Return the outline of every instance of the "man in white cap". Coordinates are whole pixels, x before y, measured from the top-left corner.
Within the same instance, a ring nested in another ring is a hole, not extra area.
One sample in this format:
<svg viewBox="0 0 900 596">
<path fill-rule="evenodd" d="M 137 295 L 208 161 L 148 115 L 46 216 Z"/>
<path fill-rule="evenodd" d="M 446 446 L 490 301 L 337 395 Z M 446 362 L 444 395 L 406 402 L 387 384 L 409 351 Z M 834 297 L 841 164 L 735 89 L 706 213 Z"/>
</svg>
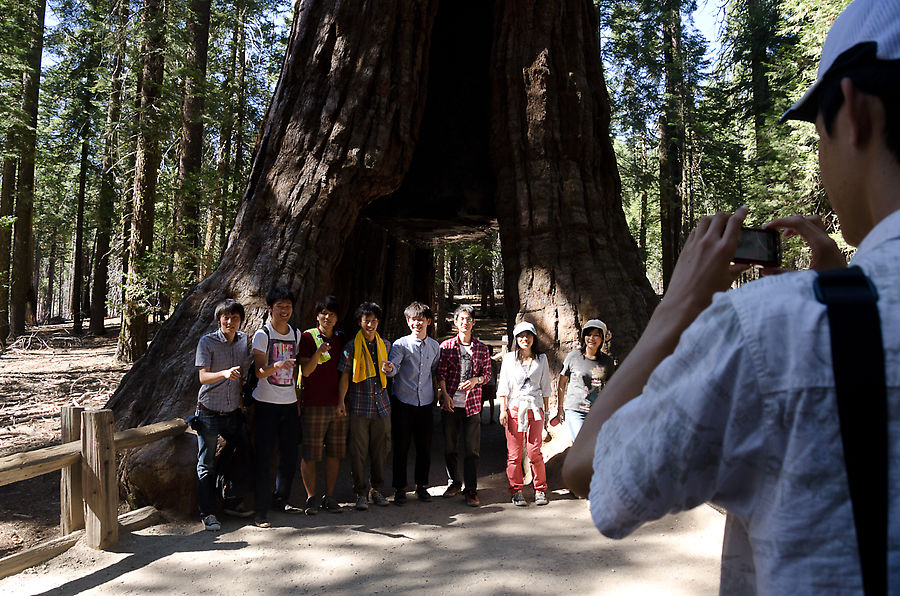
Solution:
<svg viewBox="0 0 900 596">
<path fill-rule="evenodd" d="M 900 200 L 900 2 L 896 0 L 855 0 L 834 23 L 825 42 L 816 84 L 782 118 L 814 121 L 819 135 L 819 159 L 822 180 L 847 242 L 858 247 L 849 269 L 818 218 L 788 217 L 767 225 L 804 238 L 812 249 L 812 271 L 773 275 L 726 293 L 738 268 L 731 264 L 746 208 L 702 219 L 685 244 L 666 295 L 636 346 L 604 389 L 604 398 L 592 409 L 565 463 L 564 476 L 574 492 L 589 497 L 594 524 L 607 536 L 623 537 L 646 521 L 711 501 L 727 509 L 720 587 L 721 594 L 839 594 L 900 592 L 900 437 Z M 857 265 L 877 292 L 873 335 L 850 337 L 850 351 L 883 345 L 884 361 L 885 383 L 870 383 L 864 378 L 847 393 L 835 378 L 831 336 L 840 325 L 832 322 L 830 308 L 816 299 L 817 280 L 852 273 Z M 882 489 L 863 494 L 886 517 L 872 540 L 856 539 L 867 512 L 847 476 L 860 476 L 882 480 Z M 872 437 L 883 435 L 882 450 L 867 436 L 863 461 L 850 459 L 842 434 L 852 417 L 862 418 Z M 880 456 L 885 463 L 880 469 L 866 464 Z"/>
</svg>

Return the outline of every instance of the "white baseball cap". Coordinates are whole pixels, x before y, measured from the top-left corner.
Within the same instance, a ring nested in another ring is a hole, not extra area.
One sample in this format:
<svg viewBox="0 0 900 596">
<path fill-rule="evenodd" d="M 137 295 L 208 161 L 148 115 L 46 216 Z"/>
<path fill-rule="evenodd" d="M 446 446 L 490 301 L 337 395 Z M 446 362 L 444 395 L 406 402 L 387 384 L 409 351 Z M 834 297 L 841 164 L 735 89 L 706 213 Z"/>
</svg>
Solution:
<svg viewBox="0 0 900 596">
<path fill-rule="evenodd" d="M 854 67 L 884 61 L 900 60 L 900 0 L 854 0 L 835 20 L 824 43 L 816 81 L 806 92 L 801 99 L 794 103 L 781 117 L 779 121 L 796 120 L 815 122 L 818 113 L 819 101 L 818 93 L 823 80 L 847 73 Z"/>
<path fill-rule="evenodd" d="M 513 331 L 513 335 L 514 337 L 526 331 L 531 333 L 536 337 L 536 330 L 533 324 L 526 321 L 522 321 L 516 325 Z"/>
<path fill-rule="evenodd" d="M 582 328 L 582 334 L 586 334 L 587 330 L 594 328 L 601 331 L 601 336 L 605 338 L 607 332 L 607 328 L 606 324 L 602 321 L 598 319 L 591 319 L 586 322 Z"/>
</svg>

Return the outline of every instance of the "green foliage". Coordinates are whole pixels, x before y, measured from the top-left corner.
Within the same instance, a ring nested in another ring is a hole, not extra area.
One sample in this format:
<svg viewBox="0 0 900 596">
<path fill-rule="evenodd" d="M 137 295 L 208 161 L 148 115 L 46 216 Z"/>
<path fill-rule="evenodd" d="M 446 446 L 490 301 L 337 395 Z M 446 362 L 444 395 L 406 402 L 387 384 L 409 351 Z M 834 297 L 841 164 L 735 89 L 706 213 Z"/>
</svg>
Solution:
<svg viewBox="0 0 900 596">
<path fill-rule="evenodd" d="M 684 230 L 692 228 L 697 217 L 720 210 L 732 210 L 743 203 L 751 207 L 748 225 L 759 225 L 776 217 L 799 213 L 821 215 L 835 238 L 840 238 L 837 220 L 827 202 L 818 174 L 815 128 L 806 123 L 777 124 L 778 117 L 814 82 L 821 47 L 829 25 L 850 0 L 722 0 L 723 31 L 715 64 L 707 65 L 702 58 L 706 46 L 689 24 L 683 28 L 684 120 L 686 134 L 683 149 Z M 651 197 L 651 207 L 645 214 L 647 275 L 658 288 L 659 237 L 654 235 L 657 206 L 652 201 L 658 194 L 658 137 L 654 124 L 659 115 L 663 96 L 659 37 L 660 3 L 636 0 L 597 0 L 604 36 L 602 51 L 613 112 L 615 145 L 623 187 L 623 202 L 632 232 L 638 239 L 641 231 L 641 197 Z M 800 267 L 808 262 L 808 252 L 799 241 L 785 243 L 786 264 Z M 683 18 L 689 7 L 682 6 Z"/>
<path fill-rule="evenodd" d="M 115 139 L 113 176 L 118 204 L 110 253 L 110 303 L 117 305 L 122 289 L 123 243 L 122 208 L 132 189 L 137 118 L 134 96 L 140 71 L 141 1 L 122 0 L 49 0 L 39 111 L 35 209 L 35 244 L 42 261 L 39 271 L 45 272 L 49 248 L 54 243 L 65 272 L 70 270 L 81 143 L 87 137 L 89 145 L 85 241 L 85 254 L 92 261 L 97 204 L 106 140 Z M 291 16 L 288 0 L 230 0 L 214 2 L 210 29 L 207 98 L 204 114 L 205 133 L 202 172 L 197 182 L 208 197 L 222 184 L 226 189 L 225 231 L 231 226 L 239 196 L 245 186 L 257 134 L 282 63 Z M 184 282 L 172 268 L 176 179 L 181 128 L 181 107 L 185 75 L 184 57 L 190 42 L 185 25 L 189 3 L 168 3 L 164 79 L 158 110 L 157 134 L 163 155 L 159 171 L 153 251 L 144 259 L 151 277 L 131 288 L 146 307 L 163 315 L 180 299 Z M 5 135 L 15 120 L 21 96 L 21 74 L 25 39 L 20 21 L 26 3 L 16 0 L 0 0 L 4 18 L 0 23 L 0 134 Z M 113 129 L 106 122 L 115 53 L 125 51 L 122 115 Z M 235 124 L 228 160 L 231 167 L 223 181 L 216 172 L 216 160 L 221 152 L 220 135 L 226 116 Z M 68 304 L 68 285 L 57 283 L 53 303 Z M 118 3 L 124 1 L 128 18 L 122 30 L 117 20 Z M 240 169 L 234 168 L 239 138 L 243 157 Z M 235 47 L 236 43 L 244 43 L 244 62 Z M 38 294 L 47 290 L 45 279 Z M 203 226 L 209 215 L 203 210 Z"/>
</svg>

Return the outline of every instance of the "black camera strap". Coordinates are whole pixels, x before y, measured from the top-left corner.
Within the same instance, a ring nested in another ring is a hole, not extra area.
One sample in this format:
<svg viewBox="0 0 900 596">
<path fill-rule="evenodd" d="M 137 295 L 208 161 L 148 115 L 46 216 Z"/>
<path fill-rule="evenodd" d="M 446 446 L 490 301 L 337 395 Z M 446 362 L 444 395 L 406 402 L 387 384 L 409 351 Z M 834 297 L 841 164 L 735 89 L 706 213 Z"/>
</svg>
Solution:
<svg viewBox="0 0 900 596">
<path fill-rule="evenodd" d="M 841 434 L 863 580 L 865 594 L 887 594 L 888 470 L 887 401 L 885 375 L 885 361 L 876 289 L 858 266 L 846 268 L 820 272 L 814 283 L 816 298 L 826 305 L 831 334 L 831 347 Z"/>
</svg>

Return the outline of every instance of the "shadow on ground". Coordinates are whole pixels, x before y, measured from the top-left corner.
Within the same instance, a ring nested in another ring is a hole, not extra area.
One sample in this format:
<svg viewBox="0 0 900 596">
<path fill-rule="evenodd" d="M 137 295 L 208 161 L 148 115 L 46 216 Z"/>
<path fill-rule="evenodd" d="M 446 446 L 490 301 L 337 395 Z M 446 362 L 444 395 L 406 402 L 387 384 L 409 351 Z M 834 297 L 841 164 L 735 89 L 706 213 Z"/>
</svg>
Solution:
<svg viewBox="0 0 900 596">
<path fill-rule="evenodd" d="M 656 521 L 621 542 L 605 539 L 592 527 L 586 501 L 573 498 L 559 484 L 557 471 L 563 455 L 555 441 L 546 452 L 560 452 L 551 461 L 551 503 L 545 507 L 515 508 L 508 500 L 505 475 L 505 440 L 500 425 L 484 423 L 479 484 L 482 507 L 468 508 L 461 497 L 440 498 L 445 480 L 442 439 L 437 410 L 431 474 L 433 502 L 421 504 L 413 494 L 405 506 L 373 507 L 363 513 L 353 510 L 348 470 L 343 470 L 337 497 L 347 506 L 342 514 L 320 513 L 314 516 L 271 513 L 272 529 L 257 529 L 243 520 L 225 519 L 221 533 L 204 532 L 198 522 L 166 524 L 123 536 L 114 552 L 96 552 L 81 544 L 46 564 L 0 581 L 1 594 L 156 593 L 192 593 L 239 594 L 248 592 L 353 594 L 391 592 L 502 594 L 539 592 L 709 594 L 717 592 L 723 516 L 707 507 Z M 304 498 L 302 488 L 296 487 L 292 501 L 299 504 Z M 386 478 L 389 485 L 393 473 L 388 468 Z"/>
</svg>

